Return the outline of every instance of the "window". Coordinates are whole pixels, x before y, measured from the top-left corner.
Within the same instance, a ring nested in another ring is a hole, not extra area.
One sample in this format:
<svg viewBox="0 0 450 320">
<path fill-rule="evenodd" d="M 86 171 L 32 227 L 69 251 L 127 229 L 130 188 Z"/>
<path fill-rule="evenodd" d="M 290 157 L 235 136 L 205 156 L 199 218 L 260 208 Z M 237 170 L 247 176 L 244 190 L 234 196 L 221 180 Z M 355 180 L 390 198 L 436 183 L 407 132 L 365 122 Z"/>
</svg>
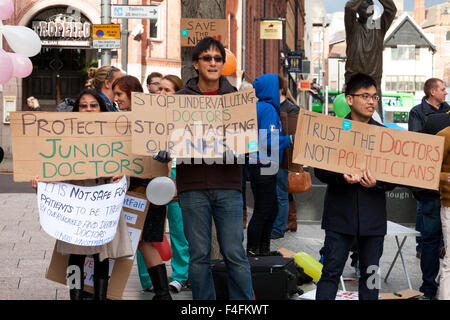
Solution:
<svg viewBox="0 0 450 320">
<path fill-rule="evenodd" d="M 420 50 L 415 48 L 415 46 L 399 46 L 391 48 L 391 56 L 392 60 L 396 61 L 405 60 L 419 60 L 420 58 Z"/>
<path fill-rule="evenodd" d="M 450 41 L 450 32 L 449 30 L 446 34 L 446 41 Z"/>
<path fill-rule="evenodd" d="M 163 28 L 163 24 L 162 19 L 165 15 L 163 11 L 165 10 L 165 6 L 161 5 L 154 5 L 156 11 L 155 18 L 151 18 L 147 20 L 149 20 L 149 35 L 150 39 L 155 40 L 162 40 L 163 36 L 162 34 Z"/>
<path fill-rule="evenodd" d="M 385 76 L 385 82 L 386 86 L 385 87 L 386 91 L 412 92 L 420 91 L 423 90 L 423 85 L 425 81 L 425 76 L 419 76 L 409 75 L 407 76 Z"/>
</svg>

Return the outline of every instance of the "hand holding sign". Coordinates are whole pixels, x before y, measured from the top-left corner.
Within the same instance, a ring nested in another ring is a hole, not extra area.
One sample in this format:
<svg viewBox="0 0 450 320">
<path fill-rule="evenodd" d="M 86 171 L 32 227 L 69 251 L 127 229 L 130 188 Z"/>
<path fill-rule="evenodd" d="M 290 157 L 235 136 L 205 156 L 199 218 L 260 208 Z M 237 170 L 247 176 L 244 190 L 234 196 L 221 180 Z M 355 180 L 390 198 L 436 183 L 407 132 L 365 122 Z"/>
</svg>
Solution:
<svg viewBox="0 0 450 320">
<path fill-rule="evenodd" d="M 375 187 L 376 183 L 376 179 L 373 178 L 369 170 L 364 170 L 363 173 L 363 177 L 362 175 L 360 184 L 365 187 L 368 188 L 370 188 Z"/>
</svg>

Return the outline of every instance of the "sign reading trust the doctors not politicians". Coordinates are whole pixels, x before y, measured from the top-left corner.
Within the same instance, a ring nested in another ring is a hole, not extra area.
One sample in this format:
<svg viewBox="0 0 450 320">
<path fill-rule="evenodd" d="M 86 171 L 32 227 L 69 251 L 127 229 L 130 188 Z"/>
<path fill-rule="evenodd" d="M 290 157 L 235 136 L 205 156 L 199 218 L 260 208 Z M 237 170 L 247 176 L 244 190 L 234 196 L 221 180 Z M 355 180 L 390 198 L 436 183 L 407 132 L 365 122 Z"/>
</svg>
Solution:
<svg viewBox="0 0 450 320">
<path fill-rule="evenodd" d="M 302 110 L 299 116 L 295 138 L 293 162 L 339 173 L 358 173 L 367 168 L 375 179 L 382 181 L 404 185 L 436 190 L 438 189 L 443 153 L 444 138 L 437 136 L 382 127 L 330 116 L 308 111 Z"/>
<path fill-rule="evenodd" d="M 91 179 L 101 177 L 108 177 L 124 175 L 145 178 L 168 175 L 168 166 L 149 157 L 131 154 L 131 123 L 129 119 L 129 113 L 121 112 L 79 112 L 75 113 L 55 112 L 12 112 L 10 117 L 14 174 L 14 181 L 29 181 L 37 175 L 41 181 L 58 181 Z"/>
</svg>

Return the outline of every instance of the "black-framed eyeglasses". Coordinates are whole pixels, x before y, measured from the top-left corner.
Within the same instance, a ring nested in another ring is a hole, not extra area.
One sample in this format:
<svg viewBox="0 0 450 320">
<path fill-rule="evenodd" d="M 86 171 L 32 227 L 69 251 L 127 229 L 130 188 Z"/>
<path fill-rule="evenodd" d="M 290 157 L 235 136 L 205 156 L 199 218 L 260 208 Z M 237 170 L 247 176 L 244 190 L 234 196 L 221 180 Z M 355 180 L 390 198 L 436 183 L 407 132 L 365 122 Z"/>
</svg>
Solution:
<svg viewBox="0 0 450 320">
<path fill-rule="evenodd" d="M 99 107 L 99 104 L 98 103 L 95 103 L 91 104 L 81 104 L 80 103 L 79 108 L 85 109 L 89 107 L 94 109 Z"/>
<path fill-rule="evenodd" d="M 209 55 L 205 55 L 203 56 L 198 58 L 199 60 L 203 60 L 205 62 L 211 62 L 213 58 L 216 63 L 220 63 L 223 62 L 223 57 L 219 56 L 215 56 L 213 57 Z"/>
<path fill-rule="evenodd" d="M 365 102 L 368 102 L 370 98 L 371 99 L 376 102 L 378 102 L 380 99 L 381 98 L 377 95 L 373 95 L 373 96 L 369 94 L 365 93 L 362 94 L 350 94 L 350 96 L 358 96 L 362 98 Z"/>
</svg>

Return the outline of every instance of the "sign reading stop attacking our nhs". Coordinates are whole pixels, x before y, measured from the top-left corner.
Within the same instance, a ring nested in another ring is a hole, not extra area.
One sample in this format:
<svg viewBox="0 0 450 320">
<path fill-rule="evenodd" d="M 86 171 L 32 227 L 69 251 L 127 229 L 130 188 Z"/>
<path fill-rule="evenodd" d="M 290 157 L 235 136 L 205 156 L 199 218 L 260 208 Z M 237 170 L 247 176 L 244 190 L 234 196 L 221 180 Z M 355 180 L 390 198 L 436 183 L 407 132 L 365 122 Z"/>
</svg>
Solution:
<svg viewBox="0 0 450 320">
<path fill-rule="evenodd" d="M 365 169 L 369 169 L 373 177 L 378 180 L 403 185 L 435 190 L 439 188 L 440 173 L 443 156 L 444 137 L 400 130 L 324 115 L 309 111 L 301 110 L 297 124 L 294 148 L 293 162 L 339 173 L 360 173 Z"/>
<path fill-rule="evenodd" d="M 85 187 L 64 183 L 51 183 L 39 182 L 38 185 L 37 195 L 40 223 L 42 227 L 48 234 L 57 239 L 73 244 L 83 246 L 94 246 L 106 244 L 114 239 L 127 189 L 126 177 L 124 176 L 118 183 L 101 185 L 90 187 Z"/>
</svg>

